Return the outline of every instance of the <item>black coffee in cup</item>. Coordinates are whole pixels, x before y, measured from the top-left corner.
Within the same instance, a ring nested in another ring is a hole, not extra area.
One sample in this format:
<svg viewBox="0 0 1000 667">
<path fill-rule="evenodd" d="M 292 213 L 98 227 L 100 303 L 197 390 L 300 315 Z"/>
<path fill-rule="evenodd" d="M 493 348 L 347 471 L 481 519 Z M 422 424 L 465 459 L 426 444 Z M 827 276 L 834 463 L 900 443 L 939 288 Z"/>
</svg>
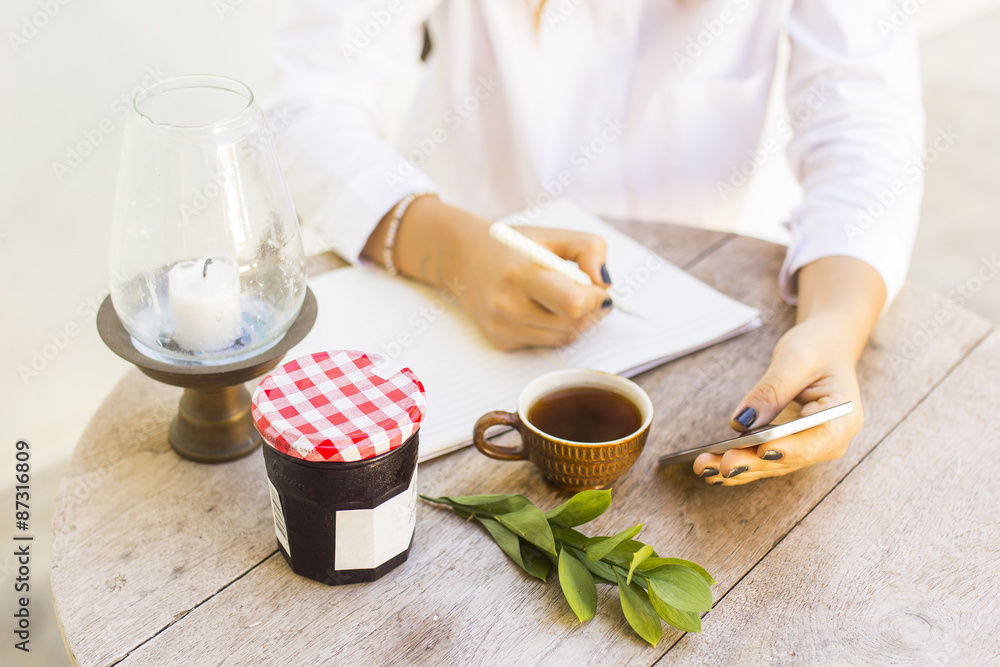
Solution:
<svg viewBox="0 0 1000 667">
<path fill-rule="evenodd" d="M 528 410 L 528 421 L 543 432 L 564 440 L 587 443 L 615 441 L 636 432 L 643 423 L 641 411 L 629 398 L 617 392 L 598 386 L 581 385 L 561 388 L 539 398 Z"/>
</svg>

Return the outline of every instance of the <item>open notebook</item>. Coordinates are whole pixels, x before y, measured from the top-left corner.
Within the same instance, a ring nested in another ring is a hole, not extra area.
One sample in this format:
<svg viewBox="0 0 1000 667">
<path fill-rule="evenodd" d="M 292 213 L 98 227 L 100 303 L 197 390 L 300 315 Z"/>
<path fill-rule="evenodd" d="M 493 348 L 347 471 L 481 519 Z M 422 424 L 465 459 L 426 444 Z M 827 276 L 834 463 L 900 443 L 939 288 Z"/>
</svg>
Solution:
<svg viewBox="0 0 1000 667">
<path fill-rule="evenodd" d="M 339 269 L 309 281 L 319 304 L 318 320 L 309 335 L 289 353 L 288 359 L 328 349 L 357 349 L 389 356 L 396 367 L 409 366 L 423 382 L 427 393 L 427 412 L 420 434 L 420 461 L 469 445 L 475 420 L 490 409 L 514 410 L 520 390 L 535 376 L 560 368 L 583 367 L 630 376 L 759 326 L 758 311 L 724 296 L 653 253 L 640 244 L 568 202 L 557 202 L 546 208 L 530 224 L 577 229 L 601 235 L 608 243 L 608 266 L 616 287 L 626 297 L 629 308 L 641 312 L 644 320 L 614 311 L 567 348 L 502 352 L 492 347 L 456 302 L 452 292 L 389 276 L 383 269 L 367 266 Z M 515 225 L 526 220 L 515 215 L 508 222 Z"/>
</svg>

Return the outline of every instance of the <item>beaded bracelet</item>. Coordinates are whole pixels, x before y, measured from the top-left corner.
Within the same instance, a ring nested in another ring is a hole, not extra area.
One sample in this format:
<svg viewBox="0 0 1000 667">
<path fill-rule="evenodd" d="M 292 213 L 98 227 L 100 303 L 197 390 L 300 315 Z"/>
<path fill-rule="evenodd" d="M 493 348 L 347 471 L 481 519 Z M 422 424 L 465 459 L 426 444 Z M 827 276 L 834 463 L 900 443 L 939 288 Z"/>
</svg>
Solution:
<svg viewBox="0 0 1000 667">
<path fill-rule="evenodd" d="M 411 203 L 420 197 L 427 195 L 433 195 L 436 193 L 430 192 L 409 193 L 397 205 L 387 231 L 383 253 L 383 259 L 386 270 L 392 275 L 398 275 L 398 270 L 395 265 L 393 257 L 393 252 L 397 235 L 401 221 Z"/>
</svg>

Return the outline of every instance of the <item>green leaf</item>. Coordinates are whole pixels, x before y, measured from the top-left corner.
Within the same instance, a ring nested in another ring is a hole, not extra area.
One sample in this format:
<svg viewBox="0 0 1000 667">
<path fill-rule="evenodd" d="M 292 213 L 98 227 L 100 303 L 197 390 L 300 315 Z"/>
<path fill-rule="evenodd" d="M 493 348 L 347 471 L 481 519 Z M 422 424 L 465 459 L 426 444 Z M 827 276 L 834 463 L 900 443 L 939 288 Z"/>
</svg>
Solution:
<svg viewBox="0 0 1000 667">
<path fill-rule="evenodd" d="M 517 535 L 513 532 L 506 528 L 494 519 L 483 517 L 476 517 L 477 520 L 486 528 L 498 545 L 505 553 L 521 567 L 527 571 L 522 555 L 520 541 Z"/>
<path fill-rule="evenodd" d="M 633 574 L 636 568 L 653 553 L 652 547 L 648 545 L 645 545 L 633 554 L 632 560 L 630 564 L 628 575 L 626 583 L 631 585 Z"/>
<path fill-rule="evenodd" d="M 703 567 L 691 561 L 675 558 L 648 558 L 639 569 L 640 572 L 649 571 L 653 570 L 664 565 L 682 565 L 690 568 L 696 571 L 706 582 L 710 586 L 714 585 L 718 582 Z"/>
<path fill-rule="evenodd" d="M 528 574 L 545 582 L 551 570 L 551 563 L 544 553 L 535 547 L 525 543 L 521 543 L 520 548 L 521 549 L 522 561 L 524 568 Z"/>
<path fill-rule="evenodd" d="M 645 640 L 653 646 L 657 645 L 662 635 L 662 627 L 660 619 L 643 590 L 635 584 L 628 584 L 617 574 L 617 583 L 621 600 L 622 609 L 627 620 L 633 629 Z"/>
<path fill-rule="evenodd" d="M 507 528 L 519 535 L 527 541 L 553 556 L 557 556 L 553 535 L 548 523 L 540 509 L 533 505 L 529 504 L 515 511 L 497 515 L 496 519 Z"/>
<path fill-rule="evenodd" d="M 644 543 L 633 540 L 627 540 L 614 548 L 605 558 L 605 559 L 623 567 L 629 567 L 635 552 L 646 546 Z M 654 550 L 651 555 L 653 557 L 657 556 Z"/>
<path fill-rule="evenodd" d="M 578 493 L 561 505 L 545 514 L 546 519 L 553 523 L 567 527 L 577 526 L 591 521 L 602 514 L 610 506 L 611 498 L 611 490 L 586 490 Z"/>
<path fill-rule="evenodd" d="M 503 551 L 515 562 L 531 576 L 546 581 L 551 568 L 550 564 L 541 551 L 527 544 L 522 544 L 517 534 L 500 524 L 497 520 L 486 517 L 475 517 L 485 527 Z"/>
<path fill-rule="evenodd" d="M 579 561 L 585 565 L 590 572 L 601 579 L 613 584 L 617 583 L 615 570 L 612 566 L 602 561 L 590 561 L 582 550 L 571 549 L 571 552 L 577 557 Z"/>
<path fill-rule="evenodd" d="M 428 500 L 451 506 L 457 509 L 458 507 L 475 509 L 492 514 L 502 514 L 518 510 L 528 505 L 532 505 L 531 501 L 521 494 L 493 494 L 491 495 L 477 495 L 435 498 L 423 497 Z"/>
<path fill-rule="evenodd" d="M 665 603 L 657 597 L 651 586 L 648 593 L 651 604 L 658 615 L 669 624 L 679 630 L 686 632 L 690 632 L 701 633 L 701 619 L 698 613 L 679 610 Z"/>
<path fill-rule="evenodd" d="M 642 528 L 642 524 L 638 524 L 612 537 L 599 538 L 593 543 L 586 547 L 586 553 L 589 560 L 594 561 L 603 559 L 606 556 L 618 545 L 636 536 Z"/>
<path fill-rule="evenodd" d="M 699 573 L 685 565 L 668 564 L 657 568 L 645 574 L 649 582 L 649 588 L 665 603 L 682 611 L 697 612 L 710 610 L 712 606 L 712 595 L 709 586 Z"/>
<path fill-rule="evenodd" d="M 585 549 L 590 542 L 590 538 L 573 529 L 556 524 L 550 523 L 550 527 L 555 539 L 573 546 L 581 550 Z"/>
<path fill-rule="evenodd" d="M 597 599 L 595 582 L 589 570 L 566 549 L 562 549 L 559 554 L 558 569 L 559 582 L 565 597 L 573 611 L 581 622 L 589 621 L 595 615 Z"/>
</svg>

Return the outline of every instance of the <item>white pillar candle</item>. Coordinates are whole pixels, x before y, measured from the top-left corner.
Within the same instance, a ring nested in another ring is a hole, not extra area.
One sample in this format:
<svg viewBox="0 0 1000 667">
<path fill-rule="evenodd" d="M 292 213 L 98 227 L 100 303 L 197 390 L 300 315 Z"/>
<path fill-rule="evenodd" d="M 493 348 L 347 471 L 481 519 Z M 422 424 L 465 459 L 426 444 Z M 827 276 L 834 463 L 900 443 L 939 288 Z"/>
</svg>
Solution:
<svg viewBox="0 0 1000 667">
<path fill-rule="evenodd" d="M 240 337 L 242 325 L 242 308 L 238 263 L 230 256 L 220 256 L 191 261 L 180 262 L 170 269 L 168 280 L 169 300 L 174 341 L 182 348 L 192 352 L 212 352 L 229 348 Z"/>
</svg>

